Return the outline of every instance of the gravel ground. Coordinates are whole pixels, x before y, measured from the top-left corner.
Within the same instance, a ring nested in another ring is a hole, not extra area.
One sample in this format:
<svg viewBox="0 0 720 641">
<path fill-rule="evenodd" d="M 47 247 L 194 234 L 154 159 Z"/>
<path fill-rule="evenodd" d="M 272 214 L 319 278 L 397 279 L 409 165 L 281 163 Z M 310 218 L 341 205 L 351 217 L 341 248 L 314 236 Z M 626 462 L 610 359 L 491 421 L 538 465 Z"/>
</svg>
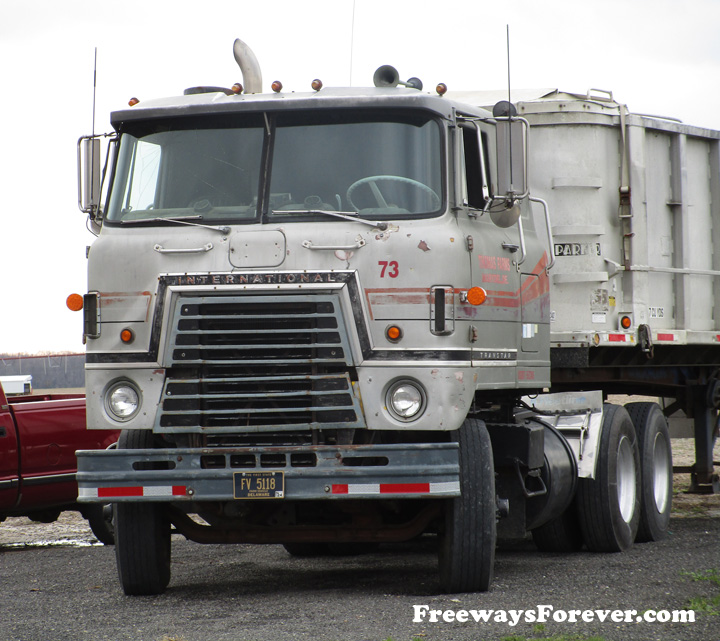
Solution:
<svg viewBox="0 0 720 641">
<path fill-rule="evenodd" d="M 624 554 L 540 554 L 529 541 L 497 551 L 495 584 L 488 594 L 439 595 L 435 555 L 430 541 L 391 547 L 365 556 L 294 560 L 279 546 L 202 546 L 173 538 L 173 577 L 168 593 L 159 597 L 124 597 L 117 581 L 113 548 L 98 545 L 79 514 L 68 512 L 54 525 L 33 524 L 26 519 L 9 519 L 0 526 L 0 582 L 4 596 L 0 620 L 1 641 L 275 641 L 287 639 L 326 641 L 497 640 L 516 635 L 534 639 L 557 635 L 597 635 L 609 641 L 720 641 L 720 616 L 698 613 L 695 623 L 636 623 L 634 617 L 648 610 L 680 610 L 720 595 L 720 584 L 698 578 L 710 569 L 720 573 L 720 496 L 687 495 L 688 475 L 676 475 L 676 491 L 669 538 L 661 542 L 637 545 Z M 413 605 L 425 605 L 438 610 L 530 610 L 546 604 L 557 610 L 637 610 L 631 622 L 558 623 L 551 618 L 544 624 L 413 622 Z M 692 440 L 672 441 L 677 465 L 692 464 Z"/>
</svg>

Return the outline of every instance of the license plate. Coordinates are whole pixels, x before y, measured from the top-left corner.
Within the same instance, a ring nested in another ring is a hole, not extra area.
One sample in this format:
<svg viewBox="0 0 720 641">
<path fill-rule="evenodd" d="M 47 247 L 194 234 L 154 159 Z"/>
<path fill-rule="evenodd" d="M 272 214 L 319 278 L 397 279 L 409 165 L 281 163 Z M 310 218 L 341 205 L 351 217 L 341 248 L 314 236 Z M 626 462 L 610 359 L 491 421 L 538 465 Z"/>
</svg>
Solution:
<svg viewBox="0 0 720 641">
<path fill-rule="evenodd" d="M 249 472 L 236 472 L 234 475 L 234 499 L 280 499 L 284 498 L 284 472 L 278 472 L 251 471 Z"/>
</svg>

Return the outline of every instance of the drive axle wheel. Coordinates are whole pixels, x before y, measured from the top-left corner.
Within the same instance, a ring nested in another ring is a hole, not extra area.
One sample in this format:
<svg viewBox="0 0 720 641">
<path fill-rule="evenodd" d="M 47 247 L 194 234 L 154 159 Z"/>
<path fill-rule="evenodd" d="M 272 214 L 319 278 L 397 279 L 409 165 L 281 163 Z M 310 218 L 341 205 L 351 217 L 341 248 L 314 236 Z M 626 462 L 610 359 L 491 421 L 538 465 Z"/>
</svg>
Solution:
<svg viewBox="0 0 720 641">
<path fill-rule="evenodd" d="M 671 444 L 667 422 L 658 404 L 646 402 L 625 404 L 635 427 L 638 438 L 641 468 L 641 510 L 640 522 L 636 540 L 640 542 L 661 540 L 666 537 L 671 511 L 673 478 Z"/>
<path fill-rule="evenodd" d="M 161 504 L 149 503 L 117 503 L 115 507 L 114 517 L 115 527 L 115 550 L 119 579 L 126 595 L 155 595 L 164 592 L 170 580 L 171 544 L 171 527 Z M 148 431 L 127 430 L 122 432 L 118 444 L 118 449 L 148 449 L 152 447 L 152 433 Z"/>
<path fill-rule="evenodd" d="M 633 545 L 640 521 L 640 460 L 635 428 L 628 412 L 622 406 L 604 404 L 602 429 L 597 456 L 595 479 L 579 478 L 577 505 L 580 524 L 584 540 L 589 550 L 611 552 L 626 550 Z"/>
<path fill-rule="evenodd" d="M 494 465 L 490 438 L 484 423 L 476 419 L 467 419 L 456 434 L 459 446 L 460 480 L 461 496 L 447 501 L 445 516 L 445 526 L 440 538 L 439 557 L 440 580 L 443 589 L 448 593 L 487 591 L 492 583 L 496 542 L 496 503 Z"/>
</svg>

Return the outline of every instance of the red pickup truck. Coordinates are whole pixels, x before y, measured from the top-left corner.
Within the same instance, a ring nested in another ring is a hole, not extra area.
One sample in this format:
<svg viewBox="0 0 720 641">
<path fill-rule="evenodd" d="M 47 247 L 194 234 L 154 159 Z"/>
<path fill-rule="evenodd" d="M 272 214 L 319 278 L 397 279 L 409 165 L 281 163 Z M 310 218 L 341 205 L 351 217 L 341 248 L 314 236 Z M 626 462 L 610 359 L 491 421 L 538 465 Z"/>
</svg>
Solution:
<svg viewBox="0 0 720 641">
<path fill-rule="evenodd" d="M 26 516 L 35 521 L 49 523 L 55 521 L 63 510 L 79 510 L 88 521 L 95 536 L 104 543 L 113 543 L 111 521 L 103 511 L 103 506 L 81 506 L 77 505 L 76 461 L 75 450 L 107 448 L 117 441 L 118 432 L 86 429 L 85 398 L 84 394 L 47 394 L 6 396 L 0 381 L 0 523 L 8 516 Z"/>
</svg>

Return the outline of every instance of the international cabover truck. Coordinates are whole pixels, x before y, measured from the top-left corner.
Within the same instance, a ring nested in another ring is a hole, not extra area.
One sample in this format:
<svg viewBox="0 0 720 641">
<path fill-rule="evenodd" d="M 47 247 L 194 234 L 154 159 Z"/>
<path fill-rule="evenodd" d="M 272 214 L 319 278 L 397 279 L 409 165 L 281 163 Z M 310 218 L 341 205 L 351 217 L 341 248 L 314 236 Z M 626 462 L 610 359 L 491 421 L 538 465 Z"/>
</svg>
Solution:
<svg viewBox="0 0 720 641">
<path fill-rule="evenodd" d="M 137 102 L 112 114 L 113 133 L 101 172 L 99 135 L 80 138 L 80 205 L 98 236 L 89 251 L 89 290 L 84 299 L 88 426 L 124 430 L 114 451 L 78 453 L 79 501 L 114 503 L 118 572 L 126 594 L 160 594 L 170 582 L 172 532 L 201 543 L 279 543 L 295 556 L 407 540 L 426 533 L 437 538 L 440 588 L 450 592 L 487 590 L 492 583 L 496 538 L 532 536 L 541 550 L 618 551 L 665 535 L 670 515 L 672 464 L 666 412 L 680 408 L 708 433 L 720 396 L 715 376 L 720 332 L 712 312 L 719 267 L 711 251 L 717 217 L 717 134 L 629 114 L 610 98 L 558 96 L 547 100 L 482 108 L 484 98 L 453 101 L 442 84 L 426 93 L 417 77 L 403 83 L 391 66 L 376 71 L 373 88 L 327 89 L 316 79 L 307 93 L 285 92 L 277 80 L 266 95 L 255 55 L 238 39 L 234 48 L 245 86 L 191 88 L 179 97 Z M 647 394 L 671 400 L 614 405 L 606 402 L 608 393 Z M 700 465 L 697 483 L 712 483 L 707 470 Z M 101 205 L 101 175 L 108 194 Z"/>
<path fill-rule="evenodd" d="M 39 523 L 53 523 L 64 510 L 79 510 L 88 521 L 95 536 L 104 543 L 112 543 L 113 535 L 110 514 L 103 504 L 77 504 L 76 462 L 75 451 L 109 447 L 117 440 L 118 431 L 86 430 L 85 399 L 83 394 L 8 394 L 4 387 L 5 381 L 20 383 L 20 391 L 25 391 L 29 376 L 0 377 L 0 523 L 9 517 L 27 517 Z"/>
</svg>

